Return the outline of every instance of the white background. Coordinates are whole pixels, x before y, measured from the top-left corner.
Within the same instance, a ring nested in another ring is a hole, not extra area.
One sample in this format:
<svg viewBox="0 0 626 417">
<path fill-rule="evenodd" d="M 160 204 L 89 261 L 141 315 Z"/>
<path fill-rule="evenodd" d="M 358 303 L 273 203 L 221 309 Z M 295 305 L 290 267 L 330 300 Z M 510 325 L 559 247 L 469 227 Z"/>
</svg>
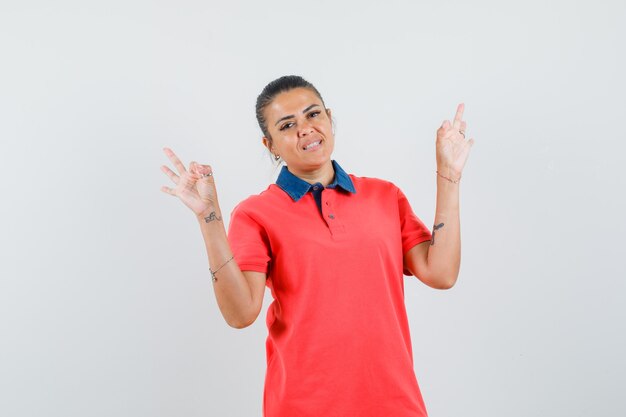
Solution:
<svg viewBox="0 0 626 417">
<path fill-rule="evenodd" d="M 253 105 L 264 84 L 284 74 L 300 74 L 317 86 L 337 121 L 335 158 L 350 173 L 393 180 L 407 195 L 416 213 L 429 226 L 434 220 L 436 190 L 434 133 L 443 120 L 452 118 L 458 102 L 466 102 L 467 135 L 476 139 L 461 182 L 462 267 L 456 286 L 447 291 L 432 290 L 413 277 L 405 277 L 406 305 L 410 321 L 416 373 L 430 416 L 618 416 L 626 413 L 622 390 L 626 387 L 625 342 L 624 150 L 626 5 L 623 1 L 425 2 L 311 1 L 2 1 L 0 8 L 0 247 L 0 416 L 22 416 L 260 416 L 265 368 L 265 316 L 271 297 L 268 289 L 258 321 L 242 331 L 228 327 L 217 308 L 200 231 L 193 214 L 180 201 L 158 190 L 171 182 L 158 168 L 169 162 L 161 150 L 169 145 L 186 164 L 192 159 L 213 165 L 224 214 L 241 200 L 266 188 L 278 173 L 262 145 Z"/>
</svg>

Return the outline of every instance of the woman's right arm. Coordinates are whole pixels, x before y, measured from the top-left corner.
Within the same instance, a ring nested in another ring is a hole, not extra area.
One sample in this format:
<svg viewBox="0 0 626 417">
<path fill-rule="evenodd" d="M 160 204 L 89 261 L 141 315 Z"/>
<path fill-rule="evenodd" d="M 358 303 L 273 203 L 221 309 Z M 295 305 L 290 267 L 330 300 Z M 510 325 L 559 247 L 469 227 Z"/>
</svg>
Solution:
<svg viewBox="0 0 626 417">
<path fill-rule="evenodd" d="M 211 271 L 220 270 L 214 273 L 217 279 L 213 286 L 218 305 L 227 323 L 234 328 L 243 328 L 252 324 L 260 314 L 265 288 L 265 274 L 261 272 L 249 271 L 241 271 L 235 260 L 228 261 L 232 254 L 219 207 L 213 207 L 197 216 L 204 240 Z"/>
<path fill-rule="evenodd" d="M 209 262 L 209 267 L 217 279 L 213 285 L 218 305 L 225 320 L 231 327 L 238 328 L 247 327 L 255 321 L 261 309 L 265 288 L 265 273 L 246 271 L 242 272 L 234 259 L 230 260 L 233 254 L 228 241 L 221 211 L 219 207 L 214 179 L 210 166 L 202 165 L 192 162 L 188 171 L 179 159 L 169 148 L 165 148 L 164 152 L 173 163 L 180 175 L 176 174 L 166 166 L 162 166 L 162 171 L 168 175 L 176 185 L 176 188 L 162 187 L 161 191 L 177 197 L 194 212 L 200 224 Z"/>
</svg>

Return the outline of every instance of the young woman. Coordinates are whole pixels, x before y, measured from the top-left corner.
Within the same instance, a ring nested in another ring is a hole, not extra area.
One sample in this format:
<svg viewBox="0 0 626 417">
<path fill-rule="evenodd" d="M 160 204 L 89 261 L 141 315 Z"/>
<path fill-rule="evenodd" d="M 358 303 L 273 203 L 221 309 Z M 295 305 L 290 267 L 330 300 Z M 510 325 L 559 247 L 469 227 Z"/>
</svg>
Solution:
<svg viewBox="0 0 626 417">
<path fill-rule="evenodd" d="M 232 212 L 228 235 L 224 226 L 211 167 L 192 162 L 187 169 L 169 148 L 164 150 L 178 172 L 161 167 L 177 186 L 161 190 L 182 200 L 196 215 L 205 241 L 216 298 L 222 314 L 230 327 L 243 328 L 253 323 L 259 315 L 266 285 L 274 298 L 267 312 L 268 337 L 266 342 L 267 366 L 263 403 L 263 417 L 324 416 L 419 417 L 427 414 L 414 371 L 411 340 L 405 306 L 403 274 L 416 276 L 428 286 L 439 289 L 450 289 L 456 282 L 460 264 L 459 181 L 474 139 L 465 140 L 466 123 L 462 119 L 464 105 L 459 105 L 453 122 L 445 121 L 437 131 L 436 147 L 437 167 L 437 203 L 434 228 L 432 233 L 413 212 L 403 192 L 389 181 L 347 174 L 331 156 L 335 145 L 330 111 L 314 86 L 299 76 L 284 76 L 268 84 L 257 99 L 256 112 L 264 144 L 277 161 L 285 163 L 276 182 L 259 194 L 242 201 Z"/>
</svg>

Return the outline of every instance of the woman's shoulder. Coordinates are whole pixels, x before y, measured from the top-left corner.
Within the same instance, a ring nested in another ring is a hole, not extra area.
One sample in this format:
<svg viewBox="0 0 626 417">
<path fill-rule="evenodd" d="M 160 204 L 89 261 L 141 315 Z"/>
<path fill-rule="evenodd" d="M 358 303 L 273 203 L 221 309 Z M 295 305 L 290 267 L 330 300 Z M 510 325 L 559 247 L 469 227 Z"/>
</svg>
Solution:
<svg viewBox="0 0 626 417">
<path fill-rule="evenodd" d="M 280 190 L 276 184 L 270 184 L 267 188 L 259 193 L 248 196 L 235 205 L 233 212 L 238 211 L 242 211 L 250 213 L 258 211 L 262 211 L 267 208 L 274 206 L 280 198 Z"/>
<path fill-rule="evenodd" d="M 359 189 L 365 190 L 390 191 L 396 192 L 398 188 L 394 183 L 388 180 L 383 179 L 375 177 L 357 176 L 353 174 L 349 174 L 358 193 Z"/>
</svg>

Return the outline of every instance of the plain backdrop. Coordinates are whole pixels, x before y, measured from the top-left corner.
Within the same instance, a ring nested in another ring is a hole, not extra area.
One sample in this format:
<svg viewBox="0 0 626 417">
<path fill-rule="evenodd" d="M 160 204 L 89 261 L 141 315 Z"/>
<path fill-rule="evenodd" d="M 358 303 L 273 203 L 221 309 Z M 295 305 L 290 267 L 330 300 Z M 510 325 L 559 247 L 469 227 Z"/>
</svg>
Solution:
<svg viewBox="0 0 626 417">
<path fill-rule="evenodd" d="M 192 160 L 213 165 L 222 209 L 227 215 L 239 201 L 266 188 L 279 173 L 263 147 L 254 114 L 255 99 L 267 82 L 286 74 L 300 74 L 317 86 L 336 121 L 336 159 L 349 173 L 391 180 L 404 191 L 417 215 L 429 226 L 434 221 L 436 189 L 435 132 L 444 119 L 451 119 L 458 103 L 466 102 L 467 135 L 476 139 L 461 180 L 462 268 L 456 285 L 446 292 L 429 288 L 414 277 L 405 277 L 405 300 L 411 328 L 416 373 L 430 416 L 617 416 L 626 414 L 625 249 L 625 190 L 626 4 L 622 1 L 340 1 L 65 1 L 2 1 L 0 8 L 0 257 L 0 415 L 13 417 L 58 416 L 131 417 L 260 416 L 265 370 L 265 315 L 272 296 L 267 289 L 261 316 L 243 331 L 228 327 L 217 307 L 199 227 L 191 211 L 159 188 L 172 183 L 159 169 L 169 163 L 161 148 L 170 146 L 187 165 Z"/>
</svg>

